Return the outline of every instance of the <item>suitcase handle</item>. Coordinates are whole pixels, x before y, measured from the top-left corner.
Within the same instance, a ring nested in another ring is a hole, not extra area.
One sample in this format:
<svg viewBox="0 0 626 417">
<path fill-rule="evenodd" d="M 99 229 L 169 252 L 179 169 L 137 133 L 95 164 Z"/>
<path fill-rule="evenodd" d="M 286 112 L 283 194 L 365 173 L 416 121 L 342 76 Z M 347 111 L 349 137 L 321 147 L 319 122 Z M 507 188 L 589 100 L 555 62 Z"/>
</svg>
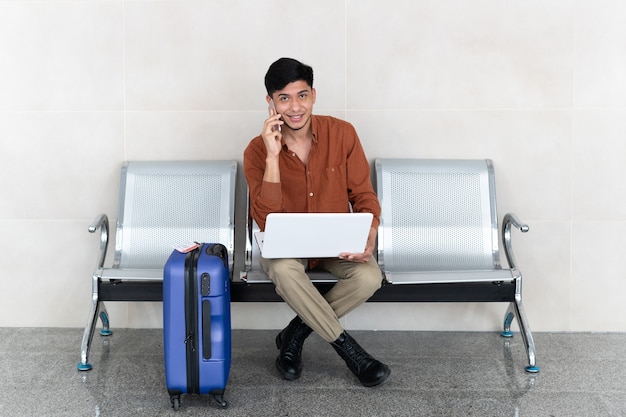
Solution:
<svg viewBox="0 0 626 417">
<path fill-rule="evenodd" d="M 217 243 L 213 244 L 208 244 L 206 249 L 205 251 L 207 255 L 211 255 L 216 256 L 222 259 L 223 262 L 225 267 L 228 267 L 228 259 L 227 250 L 226 248 L 223 244 Z"/>
</svg>

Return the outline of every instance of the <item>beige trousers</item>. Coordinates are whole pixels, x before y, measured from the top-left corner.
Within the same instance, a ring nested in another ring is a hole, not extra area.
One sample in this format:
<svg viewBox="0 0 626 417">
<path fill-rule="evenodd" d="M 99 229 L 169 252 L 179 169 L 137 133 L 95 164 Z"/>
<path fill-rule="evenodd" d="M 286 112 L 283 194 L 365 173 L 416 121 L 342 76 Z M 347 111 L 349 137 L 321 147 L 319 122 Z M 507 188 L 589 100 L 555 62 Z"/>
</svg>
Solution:
<svg viewBox="0 0 626 417">
<path fill-rule="evenodd" d="M 321 337 L 328 342 L 334 342 L 344 332 L 339 319 L 369 299 L 382 284 L 382 272 L 373 257 L 366 263 L 356 263 L 335 258 L 323 259 L 316 269 L 320 268 L 329 272 L 339 279 L 329 292 L 322 296 L 306 274 L 308 259 L 260 259 L 261 266 L 275 285 L 276 291 L 301 319 Z"/>
</svg>

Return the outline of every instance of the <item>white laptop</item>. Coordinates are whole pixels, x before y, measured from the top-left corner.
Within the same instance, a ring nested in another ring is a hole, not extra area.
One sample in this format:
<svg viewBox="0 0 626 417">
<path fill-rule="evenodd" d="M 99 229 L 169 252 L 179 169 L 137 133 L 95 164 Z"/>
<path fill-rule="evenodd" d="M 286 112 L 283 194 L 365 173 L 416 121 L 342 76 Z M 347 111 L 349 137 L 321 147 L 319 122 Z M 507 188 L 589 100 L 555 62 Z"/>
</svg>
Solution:
<svg viewBox="0 0 626 417">
<path fill-rule="evenodd" d="M 269 259 L 276 258 L 326 258 L 337 257 L 341 252 L 360 253 L 364 251 L 373 217 L 372 213 L 272 213 L 267 216 L 265 230 L 254 234 L 262 256 Z"/>
</svg>

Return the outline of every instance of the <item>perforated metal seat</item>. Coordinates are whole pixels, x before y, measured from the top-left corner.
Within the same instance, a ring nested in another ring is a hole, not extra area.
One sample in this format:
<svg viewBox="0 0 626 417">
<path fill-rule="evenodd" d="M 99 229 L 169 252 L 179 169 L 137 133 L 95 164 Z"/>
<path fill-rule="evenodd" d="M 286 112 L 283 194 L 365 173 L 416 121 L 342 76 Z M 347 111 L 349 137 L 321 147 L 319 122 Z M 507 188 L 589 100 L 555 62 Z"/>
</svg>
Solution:
<svg viewBox="0 0 626 417">
<path fill-rule="evenodd" d="M 231 275 L 233 269 L 235 188 L 237 165 L 236 161 L 134 161 L 124 163 L 121 170 L 118 219 L 115 238 L 116 243 L 114 259 L 110 267 L 104 267 L 108 243 L 109 220 L 106 214 L 100 214 L 89 227 L 90 232 L 100 231 L 100 251 L 97 265 L 92 277 L 92 306 L 81 344 L 81 359 L 77 369 L 89 371 L 88 355 L 98 316 L 102 322 L 101 334 L 110 335 L 108 314 L 101 296 L 104 288 L 115 288 L 115 295 L 106 297 L 106 301 L 161 301 L 160 284 L 163 278 L 163 268 L 175 245 L 196 241 L 200 242 L 221 243 L 228 249 Z M 147 286 L 156 282 L 160 285 Z"/>
<path fill-rule="evenodd" d="M 387 281 L 392 285 L 411 284 L 488 282 L 496 283 L 515 282 L 515 297 L 505 314 L 503 336 L 512 337 L 510 326 L 513 318 L 517 318 L 528 356 L 527 372 L 537 372 L 534 341 L 522 307 L 522 275 L 516 264 L 511 247 L 510 230 L 512 226 L 523 232 L 528 231 L 528 226 L 521 223 L 513 213 L 506 214 L 503 220 L 502 237 L 509 268 L 503 268 L 500 261 L 498 220 L 496 207 L 495 176 L 492 161 L 486 160 L 376 159 L 375 164 L 377 190 L 382 209 L 381 223 L 378 235 L 378 261 Z"/>
</svg>

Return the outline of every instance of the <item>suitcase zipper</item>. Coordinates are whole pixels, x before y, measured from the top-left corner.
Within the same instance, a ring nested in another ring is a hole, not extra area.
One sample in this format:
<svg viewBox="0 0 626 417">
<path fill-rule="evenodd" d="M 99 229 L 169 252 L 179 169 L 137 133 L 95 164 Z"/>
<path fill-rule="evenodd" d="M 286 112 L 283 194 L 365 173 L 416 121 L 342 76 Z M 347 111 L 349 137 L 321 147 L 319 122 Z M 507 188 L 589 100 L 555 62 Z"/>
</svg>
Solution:
<svg viewBox="0 0 626 417">
<path fill-rule="evenodd" d="M 196 273 L 200 249 L 196 248 L 187 254 L 185 261 L 185 313 L 186 333 L 185 346 L 186 344 L 187 386 L 188 393 L 195 394 L 199 394 L 200 389 L 199 372 L 199 358 L 198 339 L 197 335 L 198 331 L 198 293 Z"/>
</svg>

